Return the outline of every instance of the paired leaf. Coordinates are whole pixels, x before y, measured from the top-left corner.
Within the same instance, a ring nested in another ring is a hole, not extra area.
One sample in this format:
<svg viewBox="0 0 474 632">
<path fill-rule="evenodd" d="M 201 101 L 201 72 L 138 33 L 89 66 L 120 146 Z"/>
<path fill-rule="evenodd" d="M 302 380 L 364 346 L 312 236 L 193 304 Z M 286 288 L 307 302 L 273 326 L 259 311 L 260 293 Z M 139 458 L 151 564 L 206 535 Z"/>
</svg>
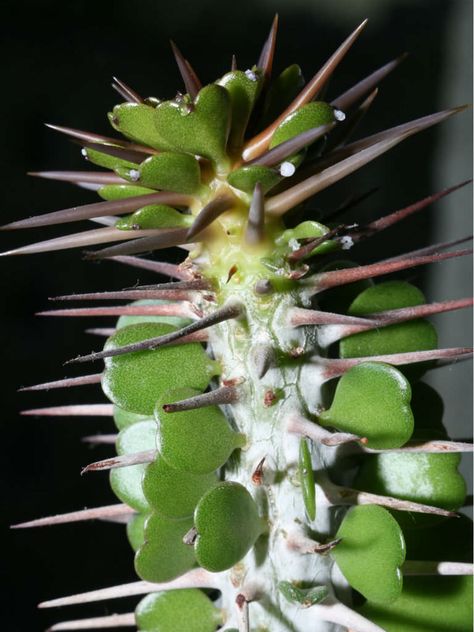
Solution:
<svg viewBox="0 0 474 632">
<path fill-rule="evenodd" d="M 114 405 L 113 409 L 113 413 L 114 421 L 116 426 L 119 431 L 133 424 L 143 421 L 153 420 L 152 416 L 146 415 L 142 415 L 130 412 L 123 409 L 116 405 Z"/>
<path fill-rule="evenodd" d="M 308 130 L 335 122 L 336 120 L 333 107 L 324 102 L 310 102 L 289 115 L 282 121 L 273 134 L 270 144 L 270 149 Z"/>
<path fill-rule="evenodd" d="M 98 166 L 113 170 L 118 170 L 122 169 L 127 170 L 137 168 L 137 164 L 102 151 L 88 147 L 83 147 L 82 152 L 83 156 L 90 162 Z"/>
<path fill-rule="evenodd" d="M 235 70 L 228 73 L 217 82 L 217 84 L 224 87 L 229 94 L 231 106 L 231 126 L 229 136 L 229 146 L 231 150 L 241 147 L 244 141 L 244 135 L 253 109 L 262 87 L 263 78 L 260 70 L 257 69 L 244 72 L 243 71 Z"/>
<path fill-rule="evenodd" d="M 115 227 L 122 230 L 158 229 L 165 228 L 172 228 L 189 226 L 192 221 L 192 217 L 181 213 L 175 209 L 167 205 L 147 205 L 127 216 L 121 218 L 116 222 Z"/>
<path fill-rule="evenodd" d="M 153 189 L 161 189 L 180 193 L 191 194 L 196 193 L 200 186 L 201 175 L 199 163 L 194 156 L 186 154 L 171 152 L 163 152 L 159 154 L 148 158 L 137 167 L 131 169 L 132 171 L 124 169 L 118 170 L 119 175 L 127 179 L 130 179 L 141 186 Z"/>
<path fill-rule="evenodd" d="M 277 585 L 280 591 L 288 601 L 299 604 L 304 607 L 309 607 L 321 602 L 328 596 L 329 592 L 327 586 L 317 586 L 309 588 L 301 588 L 290 582 L 286 581 L 282 581 Z"/>
<path fill-rule="evenodd" d="M 300 92 L 304 85 L 304 80 L 300 66 L 295 63 L 285 69 L 270 85 L 265 102 L 265 111 L 263 127 L 267 126 L 275 120 L 293 101 Z"/>
<path fill-rule="evenodd" d="M 147 195 L 155 192 L 154 190 L 149 188 L 127 184 L 110 184 L 101 187 L 98 191 L 99 196 L 106 201 L 112 201 L 124 199 L 130 197 L 135 197 L 141 195 Z"/>
<path fill-rule="evenodd" d="M 155 125 L 155 108 L 145 104 L 125 103 L 114 107 L 113 112 L 109 114 L 109 120 L 114 128 L 128 138 L 139 143 L 141 143 L 158 150 L 173 150 L 173 147 L 160 134 Z"/>
<path fill-rule="evenodd" d="M 249 194 L 252 194 L 257 183 L 261 184 L 263 193 L 266 193 L 279 183 L 282 177 L 277 170 L 269 167 L 258 165 L 252 165 L 248 166 L 244 166 L 231 172 L 226 178 L 230 185 Z"/>
<path fill-rule="evenodd" d="M 135 552 L 143 546 L 145 537 L 144 533 L 145 523 L 148 518 L 148 514 L 144 514 L 138 513 L 131 518 L 127 524 L 126 530 L 127 532 L 127 537 L 131 547 Z"/>
</svg>

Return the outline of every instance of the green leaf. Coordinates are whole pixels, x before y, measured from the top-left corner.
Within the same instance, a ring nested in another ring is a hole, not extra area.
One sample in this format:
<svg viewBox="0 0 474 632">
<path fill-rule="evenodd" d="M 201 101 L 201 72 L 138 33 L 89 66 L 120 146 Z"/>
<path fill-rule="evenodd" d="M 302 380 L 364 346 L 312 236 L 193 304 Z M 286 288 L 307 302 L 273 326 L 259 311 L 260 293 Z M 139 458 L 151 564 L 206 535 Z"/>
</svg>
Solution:
<svg viewBox="0 0 474 632">
<path fill-rule="evenodd" d="M 375 505 L 363 505 L 351 508 L 346 515 L 336 535 L 341 541 L 331 552 L 344 576 L 354 589 L 375 603 L 393 603 L 401 595 L 403 578 L 400 568 L 405 559 L 405 545 L 402 532 L 397 522 L 386 509 Z"/>
<path fill-rule="evenodd" d="M 195 545 L 196 558 L 201 567 L 213 572 L 219 572 L 227 569 L 239 562 L 248 552 L 262 532 L 262 522 L 258 514 L 257 506 L 246 488 L 237 483 L 225 481 L 219 484 L 204 495 L 199 502 L 195 510 L 194 521 L 198 533 Z"/>
<path fill-rule="evenodd" d="M 148 205 L 141 208 L 129 215 L 121 217 L 116 223 L 115 227 L 122 230 L 155 229 L 189 226 L 193 220 L 192 216 L 183 214 L 171 207 L 166 205 Z"/>
<path fill-rule="evenodd" d="M 154 189 L 160 189 L 187 194 L 192 194 L 197 192 L 200 186 L 201 174 L 199 163 L 194 156 L 172 152 L 163 152 L 159 154 L 146 159 L 140 166 L 131 173 L 124 169 L 118 171 L 119 175 L 134 182 L 142 186 Z"/>
<path fill-rule="evenodd" d="M 164 403 L 172 403 L 198 395 L 199 391 L 188 388 L 182 388 L 167 391 L 159 398 L 155 412 L 156 418 L 159 424 L 159 449 L 161 454 L 170 466 L 181 471 L 202 474 L 213 472 L 224 464 L 235 449 L 245 444 L 245 437 L 231 428 L 223 412 L 216 406 L 207 406 L 203 408 L 181 412 L 165 413 L 162 407 Z"/>
<path fill-rule="evenodd" d="M 303 245 L 302 240 L 319 238 L 329 232 L 329 228 L 318 222 L 314 221 L 304 221 L 293 228 L 285 230 L 277 240 L 277 244 L 283 246 L 286 252 L 297 249 Z M 307 256 L 308 257 L 318 254 L 325 254 L 334 250 L 338 246 L 329 240 L 313 249 Z"/>
<path fill-rule="evenodd" d="M 172 316 L 134 316 L 125 315 L 120 316 L 116 324 L 116 329 L 121 329 L 127 326 L 142 323 L 165 323 L 178 328 L 181 328 L 191 323 L 191 319 Z M 169 304 L 173 302 L 159 299 L 142 299 L 129 304 L 136 306 L 147 305 L 154 305 Z"/>
<path fill-rule="evenodd" d="M 329 311 L 339 313 L 346 314 L 351 304 L 358 294 L 367 288 L 371 287 L 373 284 L 372 280 L 362 280 L 356 282 L 332 288 L 323 292 L 317 296 L 317 308 L 325 311 Z M 346 260 L 342 260 L 332 262 L 319 269 L 318 272 L 324 272 L 328 271 L 359 267 L 357 263 Z"/>
<path fill-rule="evenodd" d="M 284 70 L 270 85 L 265 102 L 265 108 L 264 125 L 268 125 L 278 117 L 290 104 L 299 93 L 304 85 L 304 80 L 300 66 L 295 63 Z"/>
<path fill-rule="evenodd" d="M 83 148 L 82 151 L 83 156 L 90 162 L 98 166 L 113 170 L 126 169 L 137 169 L 137 164 L 127 161 L 98 150 L 87 148 Z"/>
<path fill-rule="evenodd" d="M 270 144 L 270 149 L 310 129 L 332 123 L 336 121 L 333 108 L 328 103 L 322 102 L 310 102 L 287 116 L 277 128 L 272 137 Z"/>
<path fill-rule="evenodd" d="M 340 357 L 345 358 L 359 357 L 435 349 L 438 343 L 436 330 L 430 322 L 424 319 L 418 319 L 360 333 L 347 337 L 340 342 Z M 407 282 L 399 281 L 390 281 L 375 285 L 363 291 L 353 302 L 348 311 L 350 315 L 361 316 L 382 311 L 418 305 L 425 303 L 424 297 L 420 290 Z M 426 363 L 413 367 L 406 367 L 402 370 L 412 378 L 419 377 L 427 367 Z"/>
<path fill-rule="evenodd" d="M 150 506 L 144 495 L 142 487 L 142 479 L 147 465 L 140 464 L 121 468 L 111 469 L 110 474 L 110 484 L 113 491 L 118 498 L 131 507 L 140 512 L 150 512 Z M 119 433 L 116 444 L 117 454 L 121 455 L 156 449 L 156 442 L 157 426 L 155 421 L 141 421 L 127 427 Z"/>
<path fill-rule="evenodd" d="M 387 632 L 471 632 L 473 615 L 472 608 L 473 577 L 407 577 L 404 581 L 404 588 L 401 596 L 393 603 L 389 605 L 381 605 L 368 602 L 358 609 L 360 613 L 383 628 Z"/>
<path fill-rule="evenodd" d="M 252 194 L 257 183 L 261 183 L 264 194 L 266 193 L 282 180 L 282 177 L 277 170 L 267 167 L 258 165 L 242 167 L 233 171 L 228 175 L 227 180 L 230 185 L 249 194 Z"/>
<path fill-rule="evenodd" d="M 309 607 L 321 602 L 328 596 L 329 592 L 327 586 L 317 586 L 309 588 L 301 588 L 290 582 L 286 581 L 280 581 L 278 587 L 280 591 L 288 601 L 302 605 L 304 607 Z"/>
<path fill-rule="evenodd" d="M 239 70 L 232 71 L 228 73 L 217 82 L 218 85 L 225 87 L 230 96 L 231 108 L 231 127 L 229 135 L 229 147 L 236 149 L 243 145 L 245 132 L 253 109 L 262 87 L 262 75 L 260 70 L 256 69 L 244 72 Z"/>
<path fill-rule="evenodd" d="M 153 417 L 149 415 L 142 415 L 130 412 L 123 409 L 116 405 L 114 405 L 113 409 L 113 413 L 114 421 L 116 426 L 119 431 L 133 424 L 143 421 L 153 420 Z"/>
<path fill-rule="evenodd" d="M 140 601 L 135 611 L 136 622 L 140 632 L 214 632 L 222 622 L 222 615 L 209 598 L 199 589 L 182 589 L 167 592 L 155 593 L 150 594 Z"/>
<path fill-rule="evenodd" d="M 316 515 L 315 484 L 311 456 L 306 439 L 301 439 L 300 442 L 298 468 L 304 503 L 307 515 L 310 520 L 314 522 Z"/>
<path fill-rule="evenodd" d="M 183 538 L 192 527 L 192 519 L 176 520 L 171 520 L 152 512 L 145 524 L 145 533 L 144 544 L 140 547 L 135 556 L 135 569 L 140 578 L 146 581 L 159 583 L 168 581 L 190 570 L 195 564 L 195 559 L 193 547 L 183 543 Z"/>
<path fill-rule="evenodd" d="M 144 534 L 144 525 L 149 515 L 140 513 L 133 516 L 128 522 L 126 528 L 127 533 L 127 537 L 132 548 L 136 552 L 139 548 L 143 546 L 145 537 Z"/>
<path fill-rule="evenodd" d="M 148 350 L 106 358 L 105 363 L 106 368 L 102 382 L 103 391 L 113 403 L 128 411 L 145 415 L 152 415 L 156 402 L 161 395 L 177 384 L 202 390 L 206 388 L 212 376 L 216 374 L 216 365 L 207 355 L 199 342 L 161 347 L 155 350 Z M 106 341 L 105 349 L 114 349 L 137 342 L 171 333 L 177 329 L 168 324 L 147 322 L 122 328 Z"/>
<path fill-rule="evenodd" d="M 179 102 L 175 101 L 166 101 L 159 104 L 155 111 L 154 121 L 160 137 L 166 139 L 170 149 L 205 157 L 219 164 L 223 168 L 227 168 L 226 144 L 229 130 L 230 116 L 230 98 L 227 89 L 212 83 L 201 90 L 193 103 L 183 99 Z"/>
<path fill-rule="evenodd" d="M 153 509 L 161 515 L 174 519 L 184 518 L 192 515 L 199 500 L 205 492 L 218 482 L 215 473 L 200 475 L 180 471 L 170 467 L 159 453 L 155 462 L 146 467 L 142 483 L 144 495 Z"/>
<path fill-rule="evenodd" d="M 109 114 L 109 120 L 114 128 L 128 138 L 136 142 L 141 143 L 158 150 L 172 150 L 173 148 L 160 134 L 155 125 L 155 108 L 145 104 L 125 103 L 114 107 L 113 112 Z"/>
<path fill-rule="evenodd" d="M 398 370 L 387 364 L 372 362 L 366 362 L 355 366 L 345 373 L 338 382 L 331 407 L 319 415 L 319 421 L 325 425 L 333 426 L 339 430 L 368 438 L 368 447 L 376 449 L 387 449 L 400 447 L 410 439 L 413 431 L 413 415 L 410 407 L 411 389 L 409 382 Z"/>
<path fill-rule="evenodd" d="M 118 200 L 141 195 L 146 195 L 155 193 L 155 190 L 143 187 L 127 184 L 112 184 L 101 187 L 98 191 L 99 196 L 103 199 L 109 201 Z"/>
</svg>

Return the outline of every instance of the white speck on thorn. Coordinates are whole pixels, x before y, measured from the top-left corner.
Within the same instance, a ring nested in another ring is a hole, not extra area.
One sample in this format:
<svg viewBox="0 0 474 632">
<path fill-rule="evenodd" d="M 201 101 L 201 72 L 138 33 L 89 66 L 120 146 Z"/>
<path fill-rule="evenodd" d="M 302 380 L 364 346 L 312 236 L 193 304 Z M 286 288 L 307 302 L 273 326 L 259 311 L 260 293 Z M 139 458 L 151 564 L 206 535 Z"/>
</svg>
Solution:
<svg viewBox="0 0 474 632">
<path fill-rule="evenodd" d="M 288 161 L 284 161 L 280 166 L 279 171 L 281 176 L 286 177 L 290 177 L 294 174 L 296 170 L 295 165 Z"/>
<path fill-rule="evenodd" d="M 252 81 L 257 81 L 258 79 L 258 78 L 255 72 L 249 69 L 245 71 L 245 75 Z"/>
<path fill-rule="evenodd" d="M 344 112 L 340 110 L 336 109 L 335 108 L 334 113 L 335 119 L 340 122 L 344 121 L 346 118 L 346 116 Z"/>
</svg>

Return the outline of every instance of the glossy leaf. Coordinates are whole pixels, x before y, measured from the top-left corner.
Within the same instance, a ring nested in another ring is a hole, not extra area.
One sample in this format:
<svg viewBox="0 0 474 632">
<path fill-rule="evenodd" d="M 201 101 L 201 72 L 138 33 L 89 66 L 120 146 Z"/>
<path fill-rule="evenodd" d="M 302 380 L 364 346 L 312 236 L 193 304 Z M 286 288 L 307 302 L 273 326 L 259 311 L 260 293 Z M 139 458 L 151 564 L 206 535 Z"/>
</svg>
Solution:
<svg viewBox="0 0 474 632">
<path fill-rule="evenodd" d="M 144 187 L 127 184 L 112 184 L 101 187 L 98 191 L 98 195 L 103 199 L 107 201 L 113 201 L 141 195 L 146 195 L 154 193 L 155 190 Z"/>
<path fill-rule="evenodd" d="M 305 508 L 309 519 L 314 522 L 316 515 L 315 483 L 311 457 L 311 456 L 306 439 L 301 439 L 300 444 L 298 470 Z"/>
<path fill-rule="evenodd" d="M 339 379 L 331 407 L 319 415 L 319 421 L 325 425 L 333 426 L 342 431 L 352 433 L 368 439 L 367 446 L 376 449 L 386 449 L 400 447 L 410 439 L 413 431 L 413 415 L 410 407 L 411 389 L 409 382 L 397 369 L 387 364 L 372 362 L 364 362 L 352 368 Z"/>
<path fill-rule="evenodd" d="M 198 534 L 195 544 L 196 559 L 201 566 L 209 571 L 216 572 L 226 570 L 241 560 L 251 548 L 262 532 L 262 525 L 255 502 L 245 487 L 237 483 L 225 481 L 219 484 L 204 495 L 199 502 L 195 510 L 194 521 Z"/>
<path fill-rule="evenodd" d="M 156 229 L 189 226 L 192 221 L 192 217 L 181 213 L 172 207 L 165 205 L 147 205 L 129 215 L 120 218 L 115 224 L 116 228 L 123 230 Z"/>
<path fill-rule="evenodd" d="M 156 108 L 154 119 L 159 135 L 165 139 L 171 149 L 205 157 L 217 163 L 228 163 L 225 150 L 229 130 L 230 116 L 230 98 L 227 89 L 212 83 L 201 90 L 193 103 L 188 102 L 184 98 L 180 101 L 168 101 L 160 103 Z"/>
<path fill-rule="evenodd" d="M 140 164 L 137 170 L 131 173 L 124 170 L 119 171 L 119 175 L 131 179 L 138 184 L 142 186 L 154 189 L 160 189 L 182 193 L 193 194 L 199 189 L 201 174 L 199 164 L 194 156 L 172 152 L 164 152 L 150 157 Z"/>
<path fill-rule="evenodd" d="M 138 513 L 131 518 L 127 524 L 126 530 L 127 532 L 127 537 L 132 549 L 136 552 L 139 548 L 143 546 L 145 537 L 144 534 L 144 525 L 149 515 Z"/>
<path fill-rule="evenodd" d="M 216 405 L 182 412 L 166 413 L 161 406 L 166 403 L 173 403 L 199 394 L 199 391 L 188 388 L 181 388 L 167 391 L 159 398 L 155 412 L 156 418 L 159 424 L 159 449 L 162 456 L 170 466 L 184 472 L 191 472 L 197 474 L 206 474 L 214 471 L 225 463 L 233 451 L 245 444 L 245 437 L 232 429 L 223 412 Z"/>
<path fill-rule="evenodd" d="M 106 368 L 102 382 L 103 390 L 112 402 L 129 411 L 146 415 L 153 413 L 157 399 L 176 384 L 204 390 L 212 377 L 216 372 L 216 365 L 208 357 L 200 344 L 196 343 L 161 347 L 155 350 L 148 350 L 106 358 L 105 363 Z M 148 322 L 125 327 L 116 332 L 106 343 L 105 349 L 113 349 L 169 333 L 177 330 L 169 324 Z"/>
<path fill-rule="evenodd" d="M 122 430 L 127 427 L 138 422 L 143 421 L 153 420 L 153 416 L 142 415 L 130 412 L 123 409 L 116 405 L 114 405 L 113 412 L 114 421 L 116 426 L 118 430 Z"/>
<path fill-rule="evenodd" d="M 192 516 L 198 502 L 205 492 L 217 483 L 217 478 L 215 473 L 199 475 L 181 471 L 171 468 L 162 456 L 158 455 L 156 461 L 146 467 L 142 483 L 143 492 L 147 500 L 153 509 L 161 515 L 174 519 L 178 519 Z"/>
<path fill-rule="evenodd" d="M 402 532 L 397 522 L 386 509 L 375 505 L 363 505 L 350 508 L 337 532 L 337 537 L 342 540 L 331 552 L 341 571 L 353 588 L 375 603 L 393 603 L 400 596 L 402 588 L 402 574 L 400 568 L 405 559 L 405 545 Z"/>
<path fill-rule="evenodd" d="M 109 120 L 114 128 L 128 138 L 136 142 L 141 143 L 158 150 L 172 150 L 173 148 L 159 133 L 155 125 L 155 108 L 144 104 L 124 103 L 114 107 L 113 112 L 109 114 Z"/>
<path fill-rule="evenodd" d="M 98 150 L 85 147 L 82 151 L 83 156 L 91 163 L 108 169 L 115 170 L 122 168 L 123 169 L 137 169 L 137 164 L 117 157 Z"/>
<path fill-rule="evenodd" d="M 230 148 L 240 148 L 243 144 L 245 131 L 247 127 L 251 114 L 262 87 L 262 76 L 260 70 L 252 70 L 242 71 L 236 70 L 228 73 L 216 83 L 226 88 L 230 96 L 231 108 L 231 127 L 229 135 L 229 144 Z"/>
<path fill-rule="evenodd" d="M 198 589 L 183 589 L 166 592 L 152 593 L 141 600 L 135 611 L 136 622 L 140 632 L 214 632 L 217 626 L 222 623 L 222 615 L 205 593 Z"/>
<path fill-rule="evenodd" d="M 231 172 L 226 179 L 230 185 L 249 194 L 252 194 L 257 183 L 261 184 L 263 192 L 266 193 L 279 183 L 282 178 L 277 170 L 268 167 L 257 165 L 252 166 L 244 166 Z"/>
<path fill-rule="evenodd" d="M 335 122 L 334 109 L 328 104 L 324 102 L 310 102 L 289 115 L 282 121 L 273 134 L 270 144 L 270 149 L 310 129 Z"/>
</svg>

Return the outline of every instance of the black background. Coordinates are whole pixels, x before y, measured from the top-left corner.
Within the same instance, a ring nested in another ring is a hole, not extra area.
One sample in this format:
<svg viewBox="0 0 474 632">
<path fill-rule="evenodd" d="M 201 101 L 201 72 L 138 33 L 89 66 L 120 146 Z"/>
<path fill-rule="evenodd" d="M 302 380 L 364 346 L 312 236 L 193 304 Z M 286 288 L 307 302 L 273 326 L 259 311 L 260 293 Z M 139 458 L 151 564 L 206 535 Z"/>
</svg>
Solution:
<svg viewBox="0 0 474 632">
<path fill-rule="evenodd" d="M 95 200 L 92 193 L 66 185 L 26 177 L 25 172 L 43 169 L 83 169 L 79 148 L 43 126 L 45 121 L 108 134 L 106 114 L 117 101 L 109 83 L 115 74 L 143 94 L 169 98 L 182 86 L 167 43 L 171 36 L 188 56 L 204 81 L 210 81 L 228 70 L 232 53 L 236 53 L 241 69 L 254 64 L 276 8 L 280 11 L 281 28 L 276 61 L 277 70 L 299 61 L 307 79 L 366 14 L 372 21 L 331 84 L 331 94 L 336 94 L 374 68 L 408 49 L 412 56 L 384 86 L 359 134 L 368 133 L 457 103 L 441 92 L 441 79 L 449 71 L 469 75 L 466 67 L 446 68 L 447 50 L 456 44 L 449 31 L 450 18 L 461 1 L 380 2 L 372 17 L 373 2 L 361 2 L 353 22 L 345 17 L 347 2 L 333 2 L 339 10 L 319 14 L 305 2 L 272 4 L 247 0 L 231 3 L 210 0 L 193 3 L 152 1 L 103 3 L 84 0 L 67 3 L 54 0 L 34 3 L 3 1 L 0 116 L 2 127 L 2 222 Z M 39 516 L 114 502 L 104 473 L 79 477 L 80 466 L 109 454 L 106 449 L 90 449 L 79 441 L 84 434 L 113 431 L 109 419 L 38 419 L 18 416 L 22 408 L 52 404 L 106 401 L 96 387 L 39 394 L 16 394 L 17 387 L 80 373 L 76 368 L 63 368 L 64 360 L 99 347 L 102 342 L 82 332 L 89 323 L 32 317 L 35 311 L 48 307 L 47 297 L 73 292 L 129 287 L 139 279 L 150 283 L 156 278 L 112 263 L 93 264 L 81 262 L 77 251 L 1 259 L 0 264 L 2 343 L 2 472 L 4 544 L 2 630 L 42 630 L 53 620 L 125 610 L 134 603 L 98 604 L 61 612 L 37 612 L 34 606 L 39 600 L 133 580 L 132 557 L 121 526 L 103 523 L 69 525 L 33 531 L 8 531 L 6 525 Z M 380 186 L 378 194 L 358 210 L 359 219 L 384 213 L 454 182 L 434 182 L 432 159 L 440 145 L 439 130 L 429 130 L 317 198 L 313 208 L 334 208 L 352 192 Z M 435 214 L 431 210 L 394 229 L 361 253 L 361 260 L 368 261 L 427 244 L 432 237 Z M 87 224 L 1 235 L 2 249 L 86 228 Z M 468 164 L 457 180 L 469 177 Z M 425 270 L 415 274 L 423 284 Z"/>
</svg>

